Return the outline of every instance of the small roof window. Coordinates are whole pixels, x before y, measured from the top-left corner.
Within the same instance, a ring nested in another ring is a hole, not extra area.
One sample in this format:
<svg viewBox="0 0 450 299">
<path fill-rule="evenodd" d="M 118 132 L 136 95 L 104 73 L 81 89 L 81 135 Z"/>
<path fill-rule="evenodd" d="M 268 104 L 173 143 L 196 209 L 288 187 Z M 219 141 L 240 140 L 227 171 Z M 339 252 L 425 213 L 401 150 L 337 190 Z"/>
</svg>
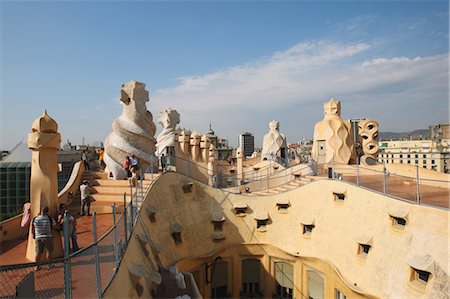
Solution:
<svg viewBox="0 0 450 299">
<path fill-rule="evenodd" d="M 211 216 L 211 221 L 214 222 L 221 222 L 225 221 L 226 218 L 225 217 L 223 213 L 223 212 L 219 211 L 221 212 L 214 212 Z"/>
<path fill-rule="evenodd" d="M 359 243 L 360 244 L 373 245 L 373 236 L 370 234 L 362 234 L 355 237 L 355 241 Z"/>
<path fill-rule="evenodd" d="M 268 220 L 269 218 L 269 216 L 267 212 L 262 210 L 260 210 L 255 212 L 254 219 L 259 220 Z"/>
<path fill-rule="evenodd" d="M 234 208 L 236 216 L 245 216 L 247 211 L 248 207 L 247 203 L 242 201 L 240 201 L 235 203 L 234 204 Z"/>
<path fill-rule="evenodd" d="M 315 218 L 311 216 L 305 215 L 306 216 L 302 216 L 300 222 L 302 223 L 300 224 L 307 225 L 314 225 L 315 223 Z"/>
<path fill-rule="evenodd" d="M 173 233 L 178 233 L 182 232 L 182 226 L 178 223 L 174 223 L 170 225 L 170 232 Z"/>
</svg>

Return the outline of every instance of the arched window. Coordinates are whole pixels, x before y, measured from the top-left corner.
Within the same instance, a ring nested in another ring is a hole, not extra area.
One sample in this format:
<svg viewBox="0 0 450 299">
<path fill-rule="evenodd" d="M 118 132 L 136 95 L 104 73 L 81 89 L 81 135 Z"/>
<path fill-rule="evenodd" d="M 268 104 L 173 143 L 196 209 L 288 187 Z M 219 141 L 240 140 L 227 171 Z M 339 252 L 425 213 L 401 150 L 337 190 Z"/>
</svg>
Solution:
<svg viewBox="0 0 450 299">
<path fill-rule="evenodd" d="M 280 298 L 293 298 L 294 280 L 294 272 L 293 265 L 285 262 L 275 262 L 275 296 L 273 297 Z"/>
<path fill-rule="evenodd" d="M 254 298 L 263 297 L 262 291 L 262 287 L 260 283 L 260 260 L 256 259 L 247 259 L 242 261 L 242 289 L 241 294 L 243 297 Z"/>
<path fill-rule="evenodd" d="M 211 271 L 211 298 L 228 298 L 228 262 L 220 261 L 213 266 L 213 268 Z"/>
<path fill-rule="evenodd" d="M 323 276 L 316 272 L 312 270 L 308 270 L 307 272 L 308 278 L 308 298 L 313 299 L 324 299 L 324 280 Z"/>
</svg>

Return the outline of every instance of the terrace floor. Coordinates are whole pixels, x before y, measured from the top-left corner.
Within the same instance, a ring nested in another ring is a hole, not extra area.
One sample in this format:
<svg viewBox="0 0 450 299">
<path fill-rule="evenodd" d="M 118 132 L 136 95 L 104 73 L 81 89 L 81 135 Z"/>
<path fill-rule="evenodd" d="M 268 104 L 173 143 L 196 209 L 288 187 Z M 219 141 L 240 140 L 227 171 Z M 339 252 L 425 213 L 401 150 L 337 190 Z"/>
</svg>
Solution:
<svg viewBox="0 0 450 299">
<path fill-rule="evenodd" d="M 30 266 L 0 273 L 0 298 L 14 298 L 16 290 L 15 287 L 32 273 L 34 281 L 36 294 L 40 297 L 51 298 L 64 297 L 64 270 L 63 263 L 56 263 L 50 270 L 45 266 L 36 271 L 33 267 Z M 72 278 L 72 296 L 79 298 L 90 298 L 97 297 L 96 275 L 93 249 L 92 247 L 71 258 Z M 100 242 L 98 247 L 101 273 L 101 281 L 102 289 L 104 289 L 114 273 L 115 264 L 113 242 L 110 233 L 104 242 Z M 25 258 L 26 252 L 27 240 L 17 240 L 6 242 L 1 244 L 0 253 L 0 266 L 27 263 L 31 262 Z M 93 243 L 93 229 L 92 216 L 82 216 L 77 219 L 78 243 L 81 249 L 87 247 Z M 97 216 L 97 233 L 99 238 L 105 234 L 113 225 L 113 218 L 112 214 L 101 214 Z"/>
</svg>

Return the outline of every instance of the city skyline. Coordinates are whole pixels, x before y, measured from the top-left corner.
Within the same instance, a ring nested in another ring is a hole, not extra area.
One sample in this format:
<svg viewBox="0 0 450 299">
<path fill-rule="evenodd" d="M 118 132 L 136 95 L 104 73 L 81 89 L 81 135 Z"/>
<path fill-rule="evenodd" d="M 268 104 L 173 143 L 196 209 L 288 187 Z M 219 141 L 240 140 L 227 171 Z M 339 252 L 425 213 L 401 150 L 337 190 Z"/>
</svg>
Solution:
<svg viewBox="0 0 450 299">
<path fill-rule="evenodd" d="M 3 150 L 11 149 L 20 141 L 25 141 L 33 120 L 45 110 L 58 122 L 64 145 L 66 138 L 74 143 L 102 141 L 111 130 L 112 121 L 122 112 L 119 100 L 120 84 L 133 80 L 145 82 L 151 98 L 147 105 L 159 132 L 158 113 L 169 106 L 181 114 L 180 127 L 206 133 L 210 122 L 217 135 L 228 140 L 235 147 L 239 134 L 249 131 L 255 135 L 255 144 L 259 147 L 272 119 L 280 121 L 280 131 L 286 135 L 289 143 L 296 143 L 303 137 L 312 138 L 314 124 L 323 118 L 322 104 L 332 97 L 342 101 L 342 118 L 373 118 L 380 122 L 380 131 L 407 131 L 426 128 L 431 124 L 448 122 L 448 1 L 419 2 L 282 2 L 144 2 L 1 2 L 2 62 L 1 124 L 0 145 Z"/>
</svg>

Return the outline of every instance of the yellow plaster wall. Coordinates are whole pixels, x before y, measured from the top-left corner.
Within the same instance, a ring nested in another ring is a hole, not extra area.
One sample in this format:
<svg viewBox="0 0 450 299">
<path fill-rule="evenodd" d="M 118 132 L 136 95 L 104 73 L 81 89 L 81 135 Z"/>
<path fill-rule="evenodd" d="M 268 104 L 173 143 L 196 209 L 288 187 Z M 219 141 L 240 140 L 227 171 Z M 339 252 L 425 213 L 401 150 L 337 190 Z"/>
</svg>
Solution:
<svg viewBox="0 0 450 299">
<path fill-rule="evenodd" d="M 8 219 L 1 222 L 0 223 L 0 244 L 3 242 L 7 241 L 14 240 L 21 238 L 26 238 L 28 230 L 28 226 L 24 227 L 21 227 L 21 221 L 23 214 L 22 212 L 22 214 L 9 218 Z"/>
<path fill-rule="evenodd" d="M 78 190 L 80 186 L 81 179 L 85 168 L 84 166 L 84 162 L 82 160 L 75 163 L 72 170 L 71 175 L 68 181 L 64 187 L 58 194 L 58 205 L 62 203 L 67 204 L 65 205 L 70 205 L 75 196 L 75 195 Z M 67 193 L 72 192 L 73 196 L 70 200 Z"/>
<path fill-rule="evenodd" d="M 251 197 L 229 193 L 222 190 L 215 189 L 198 182 L 194 182 L 191 193 L 183 193 L 182 185 L 193 181 L 175 173 L 169 173 L 161 176 L 148 193 L 142 209 L 151 205 L 159 210 L 155 214 L 156 222 L 144 221 L 147 230 L 157 248 L 164 267 L 169 267 L 183 261 L 204 256 L 212 256 L 228 246 L 238 244 L 270 244 L 289 254 L 303 258 L 308 257 L 327 261 L 335 267 L 349 287 L 355 284 L 363 292 L 379 297 L 415 298 L 448 297 L 448 238 L 449 232 L 448 211 L 440 209 L 416 205 L 387 197 L 340 181 L 320 180 L 291 191 L 276 195 L 263 197 Z M 421 289 L 414 288 L 409 281 L 410 275 L 409 256 L 428 254 L 435 262 L 431 278 L 426 286 Z M 212 213 L 224 212 L 223 232 L 226 238 L 218 243 L 211 240 L 214 228 L 211 219 Z M 391 227 L 390 212 L 407 209 L 407 225 L 403 232 Z M 363 259 L 357 256 L 358 243 L 357 238 L 365 235 L 372 238 L 372 247 L 367 257 Z M 257 231 L 254 213 L 259 210 L 265 210 L 269 215 L 270 219 L 265 232 Z M 315 227 L 310 237 L 303 237 L 301 230 L 301 221 L 306 218 L 313 218 Z M 239 217 L 234 214 L 233 204 L 238 201 L 245 201 L 249 208 L 246 217 Z M 176 246 L 171 235 L 172 224 L 180 224 L 182 243 Z M 276 203 L 279 198 L 287 198 L 291 205 L 286 215 L 277 210 Z M 346 195 L 344 203 L 336 203 L 332 192 L 342 192 Z M 146 213 L 141 212 L 139 217 L 148 218 Z"/>
</svg>

